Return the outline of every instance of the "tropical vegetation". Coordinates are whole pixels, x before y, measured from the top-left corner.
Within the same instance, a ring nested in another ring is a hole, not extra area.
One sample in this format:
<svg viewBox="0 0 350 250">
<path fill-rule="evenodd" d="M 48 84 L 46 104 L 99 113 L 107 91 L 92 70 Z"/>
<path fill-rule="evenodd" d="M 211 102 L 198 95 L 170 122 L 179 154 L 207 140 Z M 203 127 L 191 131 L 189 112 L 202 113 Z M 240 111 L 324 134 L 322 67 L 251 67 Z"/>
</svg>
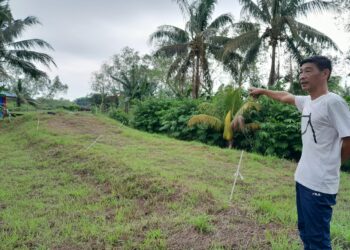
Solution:
<svg viewBox="0 0 350 250">
<path fill-rule="evenodd" d="M 336 44 L 325 34 L 301 22 L 300 18 L 316 12 L 325 13 L 335 8 L 346 18 L 350 1 L 302 0 L 238 0 L 242 8 L 242 18 L 236 21 L 230 13 L 214 16 L 218 0 L 175 0 L 187 23 L 182 28 L 169 24 L 161 24 L 149 37 L 153 52 L 145 55 L 127 46 L 103 63 L 98 71 L 91 74 L 91 94 L 72 101 L 57 98 L 58 94 L 66 92 L 68 87 L 58 76 L 51 78 L 37 67 L 37 62 L 47 66 L 55 65 L 52 57 L 34 49 L 52 47 L 41 39 L 21 40 L 24 29 L 40 23 L 38 19 L 30 16 L 22 20 L 13 17 L 8 1 L 0 0 L 0 93 L 9 91 L 16 94 L 17 100 L 7 103 L 9 109 L 18 117 L 0 121 L 0 159 L 0 248 L 9 249 L 85 249 L 89 248 L 104 249 L 222 249 L 235 248 L 258 249 L 299 249 L 302 243 L 298 240 L 292 176 L 301 153 L 300 114 L 295 107 L 282 104 L 264 97 L 251 100 L 246 89 L 251 86 L 288 91 L 296 95 L 304 95 L 298 80 L 297 64 L 301 59 L 324 51 L 335 63 L 335 69 L 347 64 L 348 53 L 341 55 Z M 332 228 L 332 238 L 335 249 L 349 249 L 350 235 L 348 205 L 350 186 L 346 183 L 350 169 L 350 161 L 342 166 L 341 198 L 335 210 Z M 329 81 L 329 90 L 341 96 L 350 104 L 350 88 L 342 75 L 335 71 Z M 244 151 L 242 174 L 245 178 L 236 189 L 232 203 L 228 203 L 234 168 L 240 157 Z M 350 22 L 347 18 L 343 27 L 347 28 Z M 214 75 L 224 76 L 219 80 Z"/>
<path fill-rule="evenodd" d="M 52 49 L 50 44 L 41 39 L 33 39 L 19 40 L 25 29 L 29 27 L 40 23 L 36 17 L 30 16 L 23 19 L 15 19 L 10 8 L 7 0 L 0 0 L 0 62 L 0 74 L 1 78 L 8 76 L 7 67 L 13 67 L 21 69 L 26 74 L 28 74 L 34 77 L 47 76 L 45 72 L 39 69 L 35 64 L 37 62 L 42 64 L 48 67 L 55 63 L 52 57 L 44 53 L 33 50 L 35 47 Z"/>
</svg>

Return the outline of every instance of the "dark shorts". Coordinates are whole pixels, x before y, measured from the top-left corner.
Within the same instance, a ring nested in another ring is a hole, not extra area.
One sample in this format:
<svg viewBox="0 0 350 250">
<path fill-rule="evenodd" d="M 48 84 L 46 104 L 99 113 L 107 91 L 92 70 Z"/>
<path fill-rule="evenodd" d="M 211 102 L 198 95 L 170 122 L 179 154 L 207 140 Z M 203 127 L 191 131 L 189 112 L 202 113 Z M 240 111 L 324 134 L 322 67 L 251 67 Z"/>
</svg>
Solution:
<svg viewBox="0 0 350 250">
<path fill-rule="evenodd" d="M 319 250 L 324 249 L 331 249 L 330 228 L 330 223 L 332 216 L 332 206 L 336 204 L 336 194 L 327 194 L 312 190 L 296 182 L 296 200 L 298 216 L 298 227 L 301 238 L 304 244 L 304 249 L 315 249 Z"/>
</svg>

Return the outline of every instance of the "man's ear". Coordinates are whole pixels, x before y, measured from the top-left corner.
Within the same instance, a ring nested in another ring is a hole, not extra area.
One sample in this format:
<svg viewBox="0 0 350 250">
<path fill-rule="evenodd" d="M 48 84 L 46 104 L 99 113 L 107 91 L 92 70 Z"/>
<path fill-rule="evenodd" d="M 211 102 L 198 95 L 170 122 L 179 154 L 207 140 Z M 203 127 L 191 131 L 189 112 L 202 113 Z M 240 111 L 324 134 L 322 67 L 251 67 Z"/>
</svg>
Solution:
<svg viewBox="0 0 350 250">
<path fill-rule="evenodd" d="M 326 69 L 322 70 L 322 73 L 326 79 L 329 79 L 330 77 L 330 70 L 329 69 Z"/>
</svg>

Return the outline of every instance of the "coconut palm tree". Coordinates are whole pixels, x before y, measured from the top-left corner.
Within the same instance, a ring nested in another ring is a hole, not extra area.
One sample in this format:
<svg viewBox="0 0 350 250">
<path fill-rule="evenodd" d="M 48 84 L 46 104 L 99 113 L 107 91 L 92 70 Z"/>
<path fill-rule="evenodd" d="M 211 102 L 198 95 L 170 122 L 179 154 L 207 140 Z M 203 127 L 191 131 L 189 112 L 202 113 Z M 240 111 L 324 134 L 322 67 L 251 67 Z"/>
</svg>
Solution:
<svg viewBox="0 0 350 250">
<path fill-rule="evenodd" d="M 302 23 L 297 20 L 298 17 L 306 17 L 309 13 L 326 11 L 335 8 L 331 2 L 323 0 L 260 0 L 256 1 L 252 0 L 239 0 L 242 6 L 242 14 L 251 19 L 255 19 L 256 23 L 244 21 L 235 24 L 236 27 L 245 31 L 226 44 L 225 52 L 229 53 L 239 48 L 248 46 L 249 48 L 243 60 L 243 68 L 255 61 L 259 51 L 267 45 L 272 49 L 272 59 L 268 85 L 273 85 L 276 77 L 276 50 L 279 44 L 284 46 L 296 60 L 301 61 L 304 55 L 317 54 L 312 44 L 316 43 L 338 50 L 337 45 L 328 36 L 306 24 Z"/>
<path fill-rule="evenodd" d="M 339 13 L 344 16 L 345 22 L 345 27 L 346 31 L 350 32 L 350 0 L 334 0 L 335 3 L 338 8 Z"/>
<path fill-rule="evenodd" d="M 142 65 L 132 64 L 131 69 L 125 72 L 120 72 L 120 76 L 110 75 L 112 79 L 121 84 L 122 88 L 121 93 L 124 99 L 125 103 L 125 112 L 128 113 L 131 100 L 138 99 L 140 100 L 145 97 L 153 96 L 156 90 L 157 84 L 151 81 L 147 75 L 148 70 L 146 66 Z"/>
<path fill-rule="evenodd" d="M 210 47 L 212 46 L 211 42 L 211 38 L 215 36 L 225 27 L 233 23 L 233 17 L 229 14 L 225 14 L 221 15 L 211 22 L 210 22 L 217 0 L 194 0 L 191 4 L 186 0 L 177 0 L 179 6 L 186 18 L 188 18 L 185 30 L 171 25 L 161 25 L 150 37 L 150 42 L 155 43 L 159 46 L 155 54 L 164 54 L 170 57 L 174 57 L 174 61 L 170 67 L 168 73 L 168 77 L 174 76 L 180 81 L 184 83 L 188 73 L 192 74 L 191 78 L 192 86 L 192 98 L 199 98 L 201 88 L 210 93 L 212 89 L 212 81 L 210 75 L 208 57 L 211 52 Z"/>
<path fill-rule="evenodd" d="M 252 129 L 257 129 L 258 125 L 254 123 L 245 124 L 243 116 L 244 112 L 245 112 L 254 108 L 259 110 L 259 105 L 255 102 L 250 99 L 244 101 L 242 94 L 242 89 L 240 88 L 235 89 L 229 86 L 217 96 L 216 95 L 218 110 L 215 114 L 201 114 L 192 116 L 188 122 L 188 126 L 193 126 L 197 124 L 206 124 L 211 127 L 219 131 L 223 131 L 223 137 L 228 143 L 230 149 L 233 145 L 233 137 L 235 131 L 243 131 L 249 128 Z"/>
<path fill-rule="evenodd" d="M 16 95 L 16 101 L 17 107 L 20 107 L 22 103 L 28 104 L 32 106 L 37 107 L 38 103 L 32 98 L 30 97 L 29 93 L 26 92 L 23 88 L 22 84 L 22 80 L 20 79 L 18 79 L 15 88 L 13 88 L 13 90 Z"/>
<path fill-rule="evenodd" d="M 37 47 L 42 48 L 47 48 L 52 49 L 52 47 L 46 42 L 40 39 L 36 39 L 18 40 L 26 28 L 40 23 L 36 17 L 30 16 L 23 19 L 14 19 L 7 0 L 0 0 L 0 74 L 6 75 L 6 66 L 12 66 L 21 69 L 26 74 L 28 74 L 34 77 L 46 76 L 46 73 L 38 69 L 34 63 L 37 62 L 49 67 L 51 64 L 55 65 L 53 58 L 46 54 L 32 50 Z"/>
</svg>

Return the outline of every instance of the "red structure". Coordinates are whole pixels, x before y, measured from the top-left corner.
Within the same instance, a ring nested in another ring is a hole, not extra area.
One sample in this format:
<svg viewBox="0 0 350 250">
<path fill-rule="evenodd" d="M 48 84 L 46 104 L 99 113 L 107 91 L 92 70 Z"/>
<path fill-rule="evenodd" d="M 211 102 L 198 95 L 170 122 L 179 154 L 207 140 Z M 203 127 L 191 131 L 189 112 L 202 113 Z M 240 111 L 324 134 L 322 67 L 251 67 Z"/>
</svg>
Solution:
<svg viewBox="0 0 350 250">
<path fill-rule="evenodd" d="M 10 98 L 16 98 L 16 95 L 6 92 L 0 92 L 0 119 L 1 119 L 6 116 L 8 111 L 7 106 L 7 99 Z"/>
</svg>

